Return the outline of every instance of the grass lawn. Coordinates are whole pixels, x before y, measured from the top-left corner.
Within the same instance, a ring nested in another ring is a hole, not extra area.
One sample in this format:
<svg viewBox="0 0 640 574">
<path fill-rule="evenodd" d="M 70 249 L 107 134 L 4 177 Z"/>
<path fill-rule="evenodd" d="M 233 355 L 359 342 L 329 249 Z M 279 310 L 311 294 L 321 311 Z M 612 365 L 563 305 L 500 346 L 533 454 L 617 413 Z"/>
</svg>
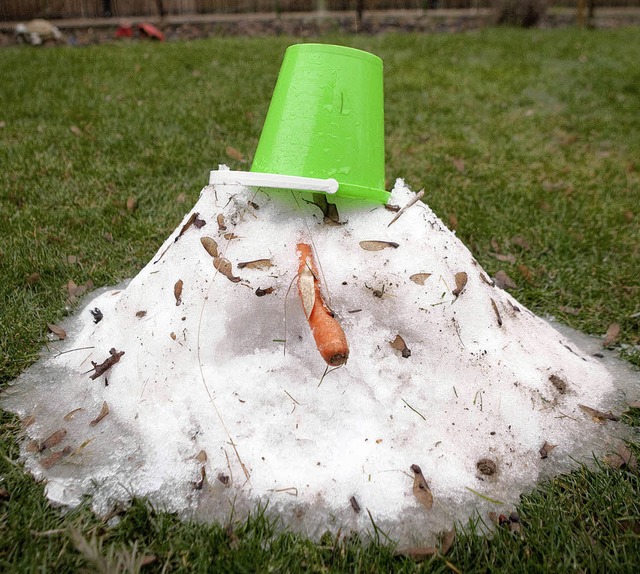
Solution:
<svg viewBox="0 0 640 574">
<path fill-rule="evenodd" d="M 613 322 L 621 326 L 617 341 L 628 360 L 640 366 L 640 292 L 640 47 L 637 28 L 608 31 L 488 30 L 457 35 L 395 35 L 322 38 L 375 52 L 385 61 L 387 172 L 389 186 L 400 176 L 414 189 L 426 188 L 426 202 L 457 233 L 491 274 L 503 269 L 517 285 L 511 293 L 536 313 L 550 314 L 585 332 L 603 335 Z M 81 48 L 5 48 L 0 58 L 0 390 L 35 359 L 46 336 L 46 327 L 68 312 L 66 283 L 110 285 L 135 275 L 194 204 L 211 168 L 225 162 L 233 169 L 249 168 L 284 50 L 294 38 L 210 40 L 168 44 L 128 43 Z M 48 506 L 41 486 L 25 475 L 18 461 L 19 420 L 0 412 L 0 572 L 72 572 L 84 568 L 94 572 L 306 571 L 635 572 L 640 561 L 640 471 L 632 468 L 584 467 L 558 478 L 523 497 L 520 509 L 521 533 L 501 527 L 490 540 L 461 527 L 451 552 L 424 562 L 397 556 L 385 542 L 323 540 L 319 545 L 288 533 L 273 536 L 277 527 L 259 514 L 235 528 L 186 524 L 137 500 L 116 526 L 107 526 L 84 507 L 64 515 Z M 640 425 L 640 409 L 630 409 L 624 416 L 629 424 Z M 640 442 L 631 447 L 640 456 Z"/>
</svg>

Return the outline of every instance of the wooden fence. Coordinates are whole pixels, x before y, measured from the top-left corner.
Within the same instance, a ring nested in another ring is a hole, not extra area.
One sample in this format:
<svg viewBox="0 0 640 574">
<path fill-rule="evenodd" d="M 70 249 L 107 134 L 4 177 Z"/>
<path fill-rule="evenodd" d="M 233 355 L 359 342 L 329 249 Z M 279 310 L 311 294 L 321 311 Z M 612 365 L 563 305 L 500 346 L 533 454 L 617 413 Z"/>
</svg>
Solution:
<svg viewBox="0 0 640 574">
<path fill-rule="evenodd" d="M 239 13 L 256 12 L 299 12 L 317 10 L 329 10 L 333 11 L 354 10 L 358 6 L 367 10 L 453 8 L 482 8 L 491 6 L 493 0 L 0 0 L 0 21 L 14 21 L 38 18 L 56 19 L 61 18 L 81 18 L 143 16 L 158 16 L 162 13 L 167 14 Z M 640 0 L 596 0 L 597 6 L 640 6 Z M 580 0 L 548 0 L 549 5 L 575 7 Z"/>
</svg>

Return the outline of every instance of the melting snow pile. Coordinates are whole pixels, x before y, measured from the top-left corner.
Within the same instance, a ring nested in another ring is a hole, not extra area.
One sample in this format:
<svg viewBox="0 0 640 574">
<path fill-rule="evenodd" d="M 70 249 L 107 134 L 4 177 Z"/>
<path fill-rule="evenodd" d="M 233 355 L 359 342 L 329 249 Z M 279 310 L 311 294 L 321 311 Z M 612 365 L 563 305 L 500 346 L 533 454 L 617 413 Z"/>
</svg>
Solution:
<svg viewBox="0 0 640 574">
<path fill-rule="evenodd" d="M 101 514 L 134 496 L 147 497 L 158 507 L 200 519 L 227 521 L 233 510 L 238 519 L 262 502 L 294 529 L 315 537 L 328 529 L 371 531 L 372 522 L 400 542 L 421 542 L 477 511 L 504 511 L 541 478 L 569 469 L 572 461 L 608 447 L 614 423 L 600 424 L 617 399 L 610 370 L 497 287 L 469 252 L 424 203 L 418 202 L 389 227 L 395 214 L 385 208 L 344 201 L 338 204 L 341 225 L 327 225 L 318 206 L 283 192 L 259 193 L 240 186 L 205 187 L 197 204 L 144 269 L 124 288 L 101 291 L 66 328 L 69 337 L 20 378 L 4 396 L 3 406 L 19 414 L 27 425 L 24 455 L 28 470 L 45 481 L 48 498 L 64 505 L 78 505 L 86 494 Z M 318 353 L 295 286 L 298 264 L 296 243 L 313 241 L 327 297 L 349 340 L 350 356 L 346 365 L 325 373 L 326 365 Z M 406 205 L 414 195 L 399 179 L 392 194 L 391 204 Z"/>
</svg>

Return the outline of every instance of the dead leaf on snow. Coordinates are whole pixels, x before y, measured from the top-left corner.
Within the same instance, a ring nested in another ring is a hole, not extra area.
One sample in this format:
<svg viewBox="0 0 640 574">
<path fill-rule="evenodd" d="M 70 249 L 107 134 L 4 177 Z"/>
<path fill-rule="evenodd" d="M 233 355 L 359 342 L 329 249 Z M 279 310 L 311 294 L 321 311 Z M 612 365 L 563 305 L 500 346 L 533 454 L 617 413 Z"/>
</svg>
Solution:
<svg viewBox="0 0 640 574">
<path fill-rule="evenodd" d="M 401 209 L 400 208 L 398 205 L 390 204 L 386 203 L 388 204 L 384 204 L 384 208 L 389 211 L 396 212 L 397 212 Z"/>
<path fill-rule="evenodd" d="M 255 292 L 255 294 L 259 297 L 261 297 L 270 294 L 274 292 L 274 288 L 272 287 L 269 287 L 265 288 L 257 288 Z"/>
<path fill-rule="evenodd" d="M 398 248 L 400 244 L 393 242 L 373 240 L 369 240 L 367 241 L 361 241 L 359 244 L 362 249 L 369 251 L 378 251 L 382 250 L 386 248 Z"/>
<path fill-rule="evenodd" d="M 83 408 L 77 408 L 67 413 L 63 418 L 63 420 L 67 421 L 71 421 L 75 416 L 75 415 L 84 410 Z"/>
<path fill-rule="evenodd" d="M 228 157 L 237 161 L 241 162 L 244 160 L 244 156 L 242 152 L 239 150 L 231 146 L 227 146 L 226 149 L 226 153 Z"/>
<path fill-rule="evenodd" d="M 580 409 L 592 418 L 596 422 L 604 423 L 608 420 L 614 421 L 619 421 L 619 417 L 615 415 L 610 411 L 605 413 L 582 404 L 579 404 Z"/>
<path fill-rule="evenodd" d="M 262 258 L 264 259 L 259 259 L 251 261 L 243 262 L 239 262 L 237 266 L 240 270 L 245 268 L 250 269 L 265 269 L 269 268 L 273 266 L 271 259 L 266 259 Z"/>
<path fill-rule="evenodd" d="M 25 417 L 25 418 L 21 420 L 21 424 L 23 428 L 26 428 L 30 426 L 34 423 L 36 419 L 34 415 L 29 415 Z"/>
<path fill-rule="evenodd" d="M 551 444 L 546 441 L 543 445 L 539 450 L 540 457 L 543 459 L 546 459 L 551 451 L 557 447 L 557 445 L 555 445 Z"/>
<path fill-rule="evenodd" d="M 398 334 L 393 341 L 390 342 L 391 347 L 397 350 L 401 351 L 402 357 L 407 358 L 411 356 L 411 350 L 407 346 L 403 338 Z"/>
<path fill-rule="evenodd" d="M 413 493 L 419 502 L 428 510 L 433 506 L 433 496 L 426 480 L 422 473 L 421 469 L 417 464 L 411 465 L 411 469 L 414 473 Z"/>
<path fill-rule="evenodd" d="M 42 442 L 40 446 L 40 450 L 43 451 L 53 447 L 60 443 L 67 435 L 67 429 L 61 428 L 54 432 L 50 435 Z"/>
<path fill-rule="evenodd" d="M 59 340 L 63 340 L 66 339 L 67 335 L 65 330 L 58 326 L 54 324 L 47 324 L 48 330 L 56 336 Z"/>
<path fill-rule="evenodd" d="M 513 289 L 517 287 L 516 283 L 512 280 L 510 276 L 503 270 L 499 270 L 494 277 L 495 283 L 499 288 L 504 289 Z"/>
<path fill-rule="evenodd" d="M 218 473 L 217 478 L 223 485 L 228 486 L 230 485 L 230 478 L 229 476 L 224 474 L 225 473 Z"/>
<path fill-rule="evenodd" d="M 195 455 L 195 459 L 199 462 L 203 464 L 207 462 L 208 458 L 205 450 L 200 450 L 196 456 Z"/>
<path fill-rule="evenodd" d="M 233 233 L 227 233 L 223 235 L 224 238 L 228 240 L 238 239 L 241 238 Z"/>
<path fill-rule="evenodd" d="M 605 462 L 613 468 L 618 469 L 626 467 L 632 470 L 636 469 L 638 465 L 637 459 L 633 453 L 625 443 L 621 442 L 618 446 L 616 453 L 609 454 L 605 458 Z"/>
<path fill-rule="evenodd" d="M 145 317 L 147 313 L 147 311 L 143 310 L 139 310 L 141 311 L 137 311 L 135 315 L 137 316 L 135 317 L 141 318 Z"/>
<path fill-rule="evenodd" d="M 617 339 L 620 333 L 620 325 L 617 323 L 613 323 L 608 327 L 603 343 L 603 347 L 608 347 L 614 343 Z"/>
<path fill-rule="evenodd" d="M 206 225 L 206 221 L 202 219 L 200 219 L 197 215 L 195 219 L 194 218 L 193 226 L 197 228 L 197 229 L 201 229 L 202 227 Z"/>
<path fill-rule="evenodd" d="M 200 475 L 199 479 L 195 482 L 193 484 L 194 489 L 197 490 L 201 490 L 203 487 L 206 481 L 206 471 L 204 466 L 203 465 L 200 469 Z"/>
<path fill-rule="evenodd" d="M 328 202 L 326 194 L 317 193 L 313 195 L 313 201 L 309 202 L 320 208 L 323 214 L 323 223 L 333 226 L 338 226 L 343 225 L 340 220 L 336 204 Z"/>
<path fill-rule="evenodd" d="M 108 405 L 106 401 L 104 401 L 100 412 L 97 416 L 96 418 L 91 421 L 90 422 L 90 426 L 94 426 L 96 425 L 109 414 L 110 411 Z"/>
<path fill-rule="evenodd" d="M 361 512 L 361 508 L 355 496 L 352 496 L 349 501 L 351 505 L 351 506 L 356 513 L 360 513 Z"/>
<path fill-rule="evenodd" d="M 218 214 L 216 220 L 217 218 L 217 223 L 219 231 L 225 231 L 227 228 L 225 223 L 225 219 L 223 214 Z"/>
<path fill-rule="evenodd" d="M 487 276 L 483 273 L 480 273 L 480 279 L 486 284 L 492 287 L 495 287 L 495 282 L 493 281 Z"/>
<path fill-rule="evenodd" d="M 200 240 L 207 253 L 213 257 L 218 257 L 219 253 L 218 252 L 218 245 L 216 241 L 212 238 L 208 237 L 202 237 Z"/>
<path fill-rule="evenodd" d="M 175 283 L 174 288 L 174 295 L 176 302 L 176 306 L 179 306 L 182 302 L 181 295 L 182 297 L 183 285 L 183 281 L 180 279 Z"/>
<path fill-rule="evenodd" d="M 504 324 L 503 323 L 499 310 L 495 301 L 492 298 L 490 299 L 492 307 L 496 316 L 497 322 L 500 327 Z"/>
<path fill-rule="evenodd" d="M 67 446 L 61 451 L 51 453 L 49 456 L 40 461 L 41 466 L 45 469 L 49 469 L 59 462 L 61 458 L 67 455 L 72 451 L 71 447 Z"/>
<path fill-rule="evenodd" d="M 215 257 L 213 261 L 214 266 L 220 273 L 226 277 L 231 281 L 235 283 L 241 281 L 241 278 L 233 275 L 232 265 L 230 261 L 222 257 Z"/>
<path fill-rule="evenodd" d="M 424 285 L 427 279 L 433 274 L 429 273 L 424 272 L 426 273 L 417 273 L 410 276 L 409 279 L 415 283 L 419 285 Z"/>
<path fill-rule="evenodd" d="M 452 292 L 453 295 L 457 297 L 459 296 L 466 285 L 468 280 L 468 276 L 466 272 L 462 271 L 455 274 L 455 278 L 456 288 Z"/>
<path fill-rule="evenodd" d="M 176 237 L 174 241 L 175 242 L 179 240 L 188 229 L 192 226 L 194 222 L 197 218 L 199 214 L 198 212 L 193 212 L 188 219 L 181 229 L 179 233 Z"/>
<path fill-rule="evenodd" d="M 556 389 L 560 394 L 565 394 L 568 386 L 566 381 L 556 374 L 549 375 L 549 380 Z"/>
</svg>

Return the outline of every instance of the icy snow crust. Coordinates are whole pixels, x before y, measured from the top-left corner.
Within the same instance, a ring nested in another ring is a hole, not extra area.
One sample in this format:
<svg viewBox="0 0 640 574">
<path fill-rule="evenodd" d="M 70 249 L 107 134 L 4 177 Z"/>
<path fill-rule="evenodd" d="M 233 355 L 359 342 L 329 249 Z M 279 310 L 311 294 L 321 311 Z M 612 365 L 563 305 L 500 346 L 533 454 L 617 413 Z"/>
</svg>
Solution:
<svg viewBox="0 0 640 574">
<path fill-rule="evenodd" d="M 69 327 L 68 338 L 23 375 L 3 399 L 3 407 L 36 419 L 26 430 L 30 438 L 42 440 L 61 427 L 68 431 L 62 443 L 42 453 L 23 453 L 29 471 L 47 481 L 46 493 L 53 502 L 74 506 L 91 494 L 93 508 L 101 514 L 134 497 L 148 497 L 158 507 L 202 520 L 241 519 L 260 502 L 292 528 L 315 538 L 327 530 L 371 532 L 372 520 L 392 538 L 407 545 L 432 540 L 434 534 L 478 512 L 507 511 L 538 479 L 569 469 L 573 458 L 583 459 L 607 445 L 605 430 L 582 412 L 579 403 L 607 411 L 613 405 L 615 390 L 609 371 L 502 290 L 481 279 L 486 274 L 467 249 L 427 206 L 419 202 L 388 227 L 395 214 L 384 208 L 343 201 L 338 204 L 342 226 L 325 225 L 319 208 L 284 192 L 258 192 L 238 186 L 205 187 L 194 210 L 207 225 L 190 227 L 177 238 L 190 213 L 127 288 L 106 290 L 88 303 Z M 313 241 L 324 276 L 325 292 L 350 341 L 349 363 L 323 377 L 325 365 L 317 351 L 294 284 L 298 267 L 296 243 Z M 200 238 L 213 237 L 241 281 L 234 283 L 216 270 Z M 420 465 L 436 500 L 431 511 L 422 507 L 412 492 L 412 464 Z M 112 348 L 125 352 L 120 361 L 96 380 L 90 380 L 91 361 L 103 363 Z M 390 203 L 403 206 L 414 194 L 398 179 Z M 399 246 L 369 252 L 358 245 L 363 240 L 393 241 Z M 496 462 L 498 470 L 494 476 L 480 475 L 475 464 L 484 457 Z M 269 269 L 238 268 L 238 263 L 264 258 L 273 261 Z M 389 344 L 400 334 L 412 353 L 407 359 Z M 454 295 L 456 273 L 466 271 L 469 280 L 459 296 Z M 58 463 L 45 470 L 42 459 L 69 446 Z M 543 461 L 538 451 L 545 441 L 559 446 Z M 554 374 L 568 384 L 564 394 L 549 379 Z M 422 286 L 409 278 L 416 273 L 431 273 Z M 110 414 L 91 426 L 106 400 Z M 181 303 L 177 305 L 173 286 L 183 280 Z M 95 325 L 90 310 L 98 307 L 105 317 Z M 274 292 L 258 297 L 255 289 L 272 287 Z M 217 224 L 222 213 L 226 230 Z"/>
</svg>

